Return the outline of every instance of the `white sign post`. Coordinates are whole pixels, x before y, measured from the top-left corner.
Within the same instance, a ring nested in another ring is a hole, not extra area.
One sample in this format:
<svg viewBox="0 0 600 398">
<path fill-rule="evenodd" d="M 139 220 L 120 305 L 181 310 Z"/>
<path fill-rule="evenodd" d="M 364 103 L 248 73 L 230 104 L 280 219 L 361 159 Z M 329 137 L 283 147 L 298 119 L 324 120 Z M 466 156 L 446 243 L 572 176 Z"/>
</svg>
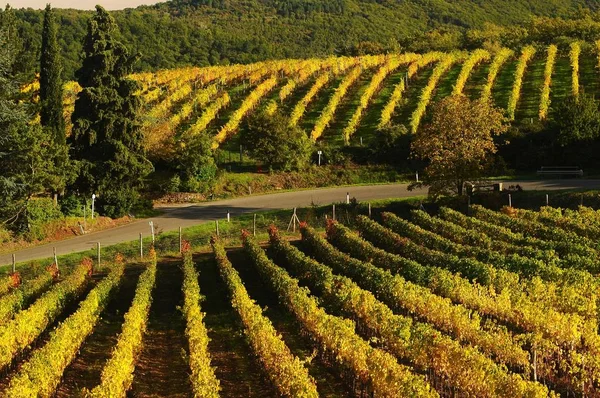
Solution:
<svg viewBox="0 0 600 398">
<path fill-rule="evenodd" d="M 152 243 L 154 246 L 155 242 L 155 234 L 153 221 L 150 221 L 149 224 L 151 229 Z"/>
</svg>

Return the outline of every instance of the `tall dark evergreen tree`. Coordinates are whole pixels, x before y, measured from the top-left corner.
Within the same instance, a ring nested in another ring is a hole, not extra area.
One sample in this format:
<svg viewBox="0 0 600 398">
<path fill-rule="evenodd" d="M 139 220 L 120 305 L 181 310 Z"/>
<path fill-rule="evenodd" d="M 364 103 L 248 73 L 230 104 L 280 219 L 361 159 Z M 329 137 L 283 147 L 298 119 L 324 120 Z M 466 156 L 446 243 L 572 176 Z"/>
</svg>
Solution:
<svg viewBox="0 0 600 398">
<path fill-rule="evenodd" d="M 55 203 L 59 194 L 64 193 L 65 186 L 75 178 L 73 165 L 69 162 L 63 111 L 62 67 L 57 38 L 57 28 L 52 7 L 48 4 L 45 11 L 42 35 L 42 42 L 40 62 L 40 112 L 41 124 L 53 142 L 52 148 L 53 156 L 54 172 L 49 182 L 49 187 L 53 191 Z"/>
<path fill-rule="evenodd" d="M 55 142 L 60 145 L 66 145 L 65 125 L 63 115 L 63 95 L 61 73 L 62 75 L 62 69 L 57 38 L 57 28 L 53 11 L 48 3 L 45 10 L 42 37 L 42 42 L 40 64 L 40 101 L 41 105 L 40 114 L 42 127 L 43 126 L 52 132 Z"/>
<path fill-rule="evenodd" d="M 84 57 L 82 66 L 75 74 L 82 89 L 77 98 L 73 114 L 72 157 L 80 162 L 80 171 L 74 187 L 87 196 L 94 193 L 99 195 L 99 206 L 108 216 L 120 216 L 126 214 L 136 202 L 145 178 L 152 169 L 151 163 L 146 159 L 142 141 L 143 136 L 138 118 L 141 102 L 134 94 L 139 88 L 137 83 L 127 77 L 132 71 L 132 66 L 138 57 L 130 55 L 126 47 L 115 39 L 117 27 L 113 18 L 102 7 L 96 6 L 96 14 L 88 21 L 88 31 L 83 44 Z"/>
</svg>

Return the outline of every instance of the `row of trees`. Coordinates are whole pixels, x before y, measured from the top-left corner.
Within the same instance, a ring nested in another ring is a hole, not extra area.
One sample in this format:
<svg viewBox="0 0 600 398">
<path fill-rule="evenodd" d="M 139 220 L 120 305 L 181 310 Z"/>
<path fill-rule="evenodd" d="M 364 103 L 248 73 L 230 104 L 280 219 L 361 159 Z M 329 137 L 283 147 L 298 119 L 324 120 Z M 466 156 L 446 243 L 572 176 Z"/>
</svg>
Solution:
<svg viewBox="0 0 600 398">
<path fill-rule="evenodd" d="M 57 26 L 53 10 L 48 6 L 45 11 L 42 39 L 42 49 L 39 62 L 39 103 L 24 102 L 21 93 L 19 54 L 28 48 L 19 38 L 13 11 L 8 7 L 0 13 L 0 116 L 0 183 L 0 225 L 16 230 L 28 229 L 29 203 L 34 196 L 51 192 L 56 203 L 59 195 L 71 194 L 87 197 L 94 193 L 99 197 L 98 206 L 109 216 L 119 216 L 125 214 L 135 205 L 145 178 L 152 169 L 152 165 L 145 159 L 138 115 L 141 104 L 133 93 L 138 89 L 137 83 L 126 77 L 131 73 L 137 57 L 130 55 L 125 46 L 115 39 L 116 27 L 114 19 L 100 6 L 89 22 L 84 42 L 82 64 L 75 74 L 82 90 L 77 99 L 72 117 L 73 134 L 67 139 L 63 111 L 63 83 L 60 50 L 57 38 Z M 39 123 L 35 117 L 39 113 Z"/>
</svg>

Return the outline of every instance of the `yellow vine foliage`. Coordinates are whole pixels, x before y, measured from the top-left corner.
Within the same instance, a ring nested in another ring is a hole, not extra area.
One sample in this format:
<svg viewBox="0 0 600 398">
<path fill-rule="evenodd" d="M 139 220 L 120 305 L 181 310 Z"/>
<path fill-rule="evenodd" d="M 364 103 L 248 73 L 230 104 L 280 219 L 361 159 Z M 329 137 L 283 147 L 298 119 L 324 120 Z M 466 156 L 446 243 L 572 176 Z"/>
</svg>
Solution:
<svg viewBox="0 0 600 398">
<path fill-rule="evenodd" d="M 242 322 L 251 347 L 255 353 L 270 379 L 281 396 L 293 398 L 315 398 L 319 396 L 314 379 L 309 374 L 307 369 L 299 358 L 294 356 L 273 326 L 269 319 L 263 315 L 263 311 L 249 296 L 239 275 L 228 260 L 225 250 L 219 242 L 214 242 L 213 248 L 220 274 L 228 288 L 232 306 L 238 314 Z"/>
<path fill-rule="evenodd" d="M 517 63 L 516 71 L 515 71 L 513 87 L 511 93 L 508 104 L 507 111 L 508 117 L 510 121 L 514 120 L 516 108 L 521 94 L 521 89 L 524 75 L 528 64 L 535 54 L 536 50 L 533 46 L 527 46 L 522 49 L 522 52 Z"/>
<path fill-rule="evenodd" d="M 371 81 L 361 96 L 359 105 L 348 124 L 344 130 L 344 140 L 347 145 L 350 138 L 356 130 L 365 111 L 369 105 L 371 99 L 379 89 L 386 77 L 400 66 L 413 61 L 419 57 L 417 54 L 404 54 L 402 55 L 389 56 L 385 64 L 381 66 L 377 73 L 372 77 Z"/>
<path fill-rule="evenodd" d="M 244 100 L 240 107 L 233 114 L 228 121 L 217 134 L 214 138 L 212 149 L 217 149 L 220 145 L 222 143 L 237 130 L 242 119 L 257 106 L 260 100 L 274 88 L 277 84 L 278 79 L 274 75 L 257 86 Z"/>
<path fill-rule="evenodd" d="M 355 66 L 359 61 L 358 57 L 344 57 L 340 58 L 329 58 L 324 61 L 323 69 L 328 69 L 324 73 L 319 76 L 309 91 L 295 106 L 291 113 L 289 123 L 291 127 L 295 126 L 305 113 L 307 107 L 324 86 L 329 82 L 332 76 L 336 76 L 345 72 L 349 68 Z"/>
<path fill-rule="evenodd" d="M 547 53 L 547 58 L 544 73 L 544 81 L 540 100 L 539 113 L 539 119 L 542 120 L 546 119 L 549 110 L 550 102 L 550 95 L 551 87 L 552 75 L 554 68 L 555 61 L 557 53 L 557 46 L 552 44 L 548 46 Z"/>
<path fill-rule="evenodd" d="M 118 285 L 124 272 L 124 264 L 113 264 L 107 277 L 100 282 L 88 295 L 85 300 L 80 303 L 77 311 L 58 326 L 52 333 L 47 343 L 41 348 L 35 351 L 31 358 L 21 367 L 17 375 L 12 378 L 9 386 L 5 393 L 8 397 L 51 397 L 61 380 L 65 369 L 77 355 L 81 346 L 87 337 L 92 333 L 95 326 L 100 319 L 100 315 L 108 302 L 112 293 Z"/>
<path fill-rule="evenodd" d="M 189 350 L 189 363 L 191 371 L 190 379 L 194 392 L 195 397 L 211 398 L 215 398 L 219 397 L 220 384 L 215 374 L 210 362 L 210 355 L 208 347 L 209 339 L 207 330 L 204 324 L 204 313 L 202 313 L 200 306 L 202 299 L 198 282 L 198 274 L 195 268 L 191 251 L 184 251 L 183 260 L 183 279 L 182 290 L 184 297 L 183 312 L 186 319 L 186 335 L 188 340 Z"/>
<path fill-rule="evenodd" d="M 481 97 L 485 100 L 489 99 L 491 95 L 491 92 L 495 82 L 500 69 L 504 64 L 514 53 L 511 49 L 506 48 L 502 48 L 495 56 L 491 63 L 487 78 L 487 82 L 483 88 Z"/>
<path fill-rule="evenodd" d="M 581 51 L 580 43 L 576 42 L 570 43 L 570 50 L 569 55 L 572 71 L 572 94 L 575 98 L 579 96 L 580 83 L 579 85 L 579 59 Z"/>
<path fill-rule="evenodd" d="M 454 52 L 453 53 L 447 54 L 434 69 L 428 83 L 422 92 L 417 107 L 411 117 L 411 130 L 413 134 L 417 132 L 421 119 L 425 115 L 426 109 L 430 101 L 431 101 L 434 90 L 442 76 L 457 62 L 464 58 L 464 53 Z"/>
<path fill-rule="evenodd" d="M 231 101 L 230 96 L 225 92 L 208 106 L 194 124 L 190 127 L 186 133 L 193 136 L 199 134 L 204 131 L 209 124 L 215 119 L 219 111 L 229 105 Z"/>
<path fill-rule="evenodd" d="M 453 91 L 452 95 L 460 95 L 463 91 L 467 81 L 474 67 L 478 65 L 479 63 L 487 61 L 490 59 L 490 54 L 487 50 L 481 49 L 477 49 L 468 57 L 464 63 L 456 82 Z"/>
<path fill-rule="evenodd" d="M 358 79 L 362 73 L 362 66 L 358 66 L 348 73 L 348 75 L 344 78 L 336 89 L 325 108 L 316 122 L 311 133 L 311 138 L 314 142 L 321 137 L 326 127 L 328 127 L 330 122 L 333 118 L 335 112 L 339 104 L 345 96 L 348 90 Z"/>
<path fill-rule="evenodd" d="M 152 300 L 151 296 L 156 277 L 156 256 L 150 253 L 151 260 L 146 269 L 139 277 L 131 307 L 124 316 L 125 320 L 116 344 L 109 359 L 103 369 L 101 377 L 101 383 L 90 391 L 85 391 L 86 397 L 125 397 L 132 383 L 136 357 L 142 347 L 143 339 L 147 324 L 150 307 Z"/>
<path fill-rule="evenodd" d="M 393 114 L 402 97 L 403 93 L 406 88 L 406 82 L 403 78 L 395 87 L 393 92 L 384 108 L 383 108 L 378 126 L 378 128 L 382 128 L 389 124 Z M 407 71 L 407 78 L 410 79 L 422 68 L 432 63 L 437 62 L 446 54 L 439 52 L 430 52 L 421 56 L 415 61 L 410 64 Z"/>
</svg>

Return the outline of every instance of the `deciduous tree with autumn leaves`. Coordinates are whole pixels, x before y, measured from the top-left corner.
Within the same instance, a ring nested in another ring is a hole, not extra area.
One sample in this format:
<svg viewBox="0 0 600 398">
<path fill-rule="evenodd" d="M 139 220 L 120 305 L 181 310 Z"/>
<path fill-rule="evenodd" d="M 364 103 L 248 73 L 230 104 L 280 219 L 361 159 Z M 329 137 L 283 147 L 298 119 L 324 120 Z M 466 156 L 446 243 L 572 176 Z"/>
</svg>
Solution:
<svg viewBox="0 0 600 398">
<path fill-rule="evenodd" d="M 427 161 L 424 178 L 420 183 L 412 184 L 413 187 L 425 185 L 429 187 L 429 195 L 435 197 L 442 195 L 453 194 L 462 195 L 466 182 L 476 181 L 482 177 L 491 160 L 492 156 L 497 150 L 493 137 L 508 130 L 508 121 L 501 110 L 493 106 L 489 101 L 483 100 L 472 101 L 465 96 L 459 95 L 448 97 L 438 102 L 433 109 L 431 121 L 422 127 L 415 135 L 411 147 L 412 156 Z"/>
</svg>

